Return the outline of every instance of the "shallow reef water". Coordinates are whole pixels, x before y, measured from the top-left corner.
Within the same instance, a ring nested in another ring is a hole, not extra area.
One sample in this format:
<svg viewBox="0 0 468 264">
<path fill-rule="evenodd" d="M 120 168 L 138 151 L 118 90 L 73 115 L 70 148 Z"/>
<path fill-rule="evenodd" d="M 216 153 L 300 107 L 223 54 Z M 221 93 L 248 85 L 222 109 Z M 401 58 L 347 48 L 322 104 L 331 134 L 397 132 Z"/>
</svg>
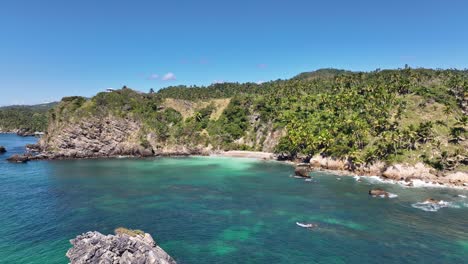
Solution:
<svg viewBox="0 0 468 264">
<path fill-rule="evenodd" d="M 7 147 L 8 153 L 0 156 L 0 263 L 67 263 L 66 252 L 70 246 L 69 240 L 86 231 L 97 231 L 108 233 L 121 226 L 143 230 L 152 234 L 156 241 L 180 263 L 468 263 L 468 192 L 446 188 L 410 188 L 376 181 L 362 177 L 359 182 L 350 177 L 315 172 L 310 182 L 290 177 L 294 170 L 290 165 L 278 162 L 236 158 L 206 157 L 89 160 L 39 161 L 22 164 L 10 164 L 5 161 L 7 156 L 24 151 L 24 144 L 35 142 L 35 138 L 23 138 L 12 135 L 0 135 L 0 144 Z M 397 196 L 392 199 L 368 196 L 368 190 L 372 188 L 382 188 Z M 440 205 L 429 208 L 423 202 L 428 198 L 441 199 Z M 296 222 L 317 224 L 317 228 L 309 229 L 297 226 Z"/>
</svg>

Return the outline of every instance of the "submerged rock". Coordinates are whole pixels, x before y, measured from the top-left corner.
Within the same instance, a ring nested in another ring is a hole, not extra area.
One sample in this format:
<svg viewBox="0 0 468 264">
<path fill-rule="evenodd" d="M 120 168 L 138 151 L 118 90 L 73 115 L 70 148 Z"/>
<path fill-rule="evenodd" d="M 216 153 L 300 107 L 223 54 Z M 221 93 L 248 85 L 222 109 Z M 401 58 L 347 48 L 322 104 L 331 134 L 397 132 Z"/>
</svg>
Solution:
<svg viewBox="0 0 468 264">
<path fill-rule="evenodd" d="M 426 203 L 434 204 L 438 204 L 442 201 L 431 198 L 429 198 L 424 201 Z"/>
<path fill-rule="evenodd" d="M 4 146 L 0 146 L 0 154 L 2 154 L 6 152 L 6 148 Z"/>
<path fill-rule="evenodd" d="M 369 195 L 371 195 L 375 197 L 377 196 L 384 197 L 389 197 L 390 195 L 391 194 L 382 189 L 378 188 L 376 189 L 369 190 Z"/>
<path fill-rule="evenodd" d="M 14 163 L 24 163 L 30 160 L 30 157 L 26 155 L 20 155 L 16 154 L 12 156 L 7 159 L 7 161 Z"/>
<path fill-rule="evenodd" d="M 100 263 L 127 263 L 156 264 L 176 264 L 176 261 L 161 248 L 157 246 L 150 234 L 139 231 L 124 229 L 116 229 L 116 235 L 104 235 L 98 232 L 88 232 L 78 236 L 69 242 L 74 246 L 65 254 L 69 258 L 71 264 Z"/>
</svg>

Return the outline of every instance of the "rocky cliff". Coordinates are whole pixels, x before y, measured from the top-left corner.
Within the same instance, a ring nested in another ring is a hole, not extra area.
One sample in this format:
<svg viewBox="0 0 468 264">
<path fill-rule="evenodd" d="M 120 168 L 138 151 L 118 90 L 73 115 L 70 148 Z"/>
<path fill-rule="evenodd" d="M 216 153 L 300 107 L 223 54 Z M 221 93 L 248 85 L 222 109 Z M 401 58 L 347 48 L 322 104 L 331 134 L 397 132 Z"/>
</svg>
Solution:
<svg viewBox="0 0 468 264">
<path fill-rule="evenodd" d="M 146 97 L 129 89 L 124 89 L 115 92 L 100 94 L 90 99 L 79 97 L 64 98 L 51 112 L 46 133 L 39 142 L 41 153 L 39 157 L 52 159 L 71 158 L 88 158 L 126 156 L 137 156 L 142 157 L 164 155 L 181 155 L 206 154 L 223 150 L 238 149 L 272 152 L 279 140 L 285 133 L 284 129 L 274 129 L 272 122 L 261 121 L 258 114 L 252 113 L 246 113 L 242 121 L 234 120 L 240 123 L 239 128 L 230 123 L 224 111 L 230 106 L 230 100 L 211 100 L 196 102 L 191 102 L 183 100 L 161 100 Z M 244 131 L 240 130 L 240 126 L 244 126 Z"/>
<path fill-rule="evenodd" d="M 72 264 L 101 263 L 113 263 L 130 264 L 134 263 L 149 264 L 176 264 L 176 261 L 157 245 L 149 233 L 118 233 L 115 235 L 104 235 L 98 232 L 88 232 L 78 236 L 70 241 L 73 246 L 66 254 Z"/>
<path fill-rule="evenodd" d="M 124 155 L 151 156 L 154 152 L 151 146 L 142 146 L 139 136 L 141 125 L 134 120 L 109 116 L 102 118 L 91 117 L 79 120 L 75 122 L 55 124 L 53 123 L 49 126 L 47 135 L 39 141 L 40 148 L 45 152 L 53 154 L 56 157 L 82 158 L 91 157 L 100 157 Z"/>
</svg>

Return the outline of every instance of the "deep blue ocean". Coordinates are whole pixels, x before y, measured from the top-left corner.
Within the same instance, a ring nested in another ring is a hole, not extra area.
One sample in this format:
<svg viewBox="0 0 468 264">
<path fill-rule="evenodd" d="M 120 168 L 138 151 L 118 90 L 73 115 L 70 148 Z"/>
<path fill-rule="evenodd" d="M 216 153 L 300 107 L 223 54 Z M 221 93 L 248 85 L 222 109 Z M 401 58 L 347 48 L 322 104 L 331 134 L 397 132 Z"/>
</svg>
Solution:
<svg viewBox="0 0 468 264">
<path fill-rule="evenodd" d="M 36 161 L 23 164 L 9 164 L 5 159 L 12 154 L 24 152 L 24 144 L 34 143 L 36 139 L 3 134 L 0 138 L 0 145 L 7 147 L 8 153 L 0 156 L 0 263 L 68 263 L 65 254 L 70 245 L 69 240 L 86 231 L 97 231 L 107 234 L 121 226 L 143 230 L 152 234 L 156 241 L 180 263 L 444 263 L 468 263 L 468 192 L 444 188 L 407 188 L 366 179 L 359 182 L 350 177 L 321 173 L 313 173 L 313 181 L 308 182 L 290 177 L 294 170 L 292 166 L 283 163 L 249 159 L 206 157 L 55 161 Z M 368 190 L 375 187 L 383 188 L 398 196 L 391 199 L 369 197 Z M 441 199 L 446 202 L 434 208 L 419 203 L 427 198 Z M 311 231 L 297 226 L 296 222 L 315 223 L 319 226 Z"/>
</svg>

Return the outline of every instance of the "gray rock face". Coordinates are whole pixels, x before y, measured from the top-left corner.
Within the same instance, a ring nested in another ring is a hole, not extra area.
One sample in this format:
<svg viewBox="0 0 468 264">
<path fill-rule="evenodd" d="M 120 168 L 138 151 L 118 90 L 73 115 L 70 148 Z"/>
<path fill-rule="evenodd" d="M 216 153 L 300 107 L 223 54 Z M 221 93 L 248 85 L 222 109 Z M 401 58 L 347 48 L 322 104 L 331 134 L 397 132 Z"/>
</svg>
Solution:
<svg viewBox="0 0 468 264">
<path fill-rule="evenodd" d="M 205 146 L 190 146 L 174 144 L 163 142 L 156 133 L 146 131 L 140 121 L 131 119 L 112 116 L 99 119 L 95 117 L 84 118 L 70 122 L 50 122 L 47 133 L 40 140 L 38 144 L 29 146 L 27 150 L 32 153 L 37 154 L 30 158 L 35 160 L 44 159 L 69 159 L 92 158 L 102 158 L 122 156 L 142 157 L 163 156 L 199 155 L 208 152 L 209 148 Z"/>
<path fill-rule="evenodd" d="M 93 118 L 83 119 L 76 123 L 52 124 L 49 125 L 48 134 L 40 140 L 39 147 L 42 151 L 54 155 L 48 155 L 52 158 L 80 158 L 103 157 L 123 155 L 136 156 L 152 156 L 154 153 L 153 149 L 149 146 L 145 148 L 141 145 L 140 134 L 139 135 L 141 125 L 135 121 L 127 119 L 107 117 L 103 119 Z"/>
<path fill-rule="evenodd" d="M 171 257 L 161 248 L 157 246 L 151 235 L 147 234 L 133 236 L 126 234 L 108 235 L 104 235 L 98 232 L 88 232 L 78 236 L 70 241 L 73 246 L 65 255 L 70 259 L 70 264 L 83 264 L 88 263 L 105 264 L 109 263 L 130 264 L 176 264 L 175 260 Z"/>
</svg>

